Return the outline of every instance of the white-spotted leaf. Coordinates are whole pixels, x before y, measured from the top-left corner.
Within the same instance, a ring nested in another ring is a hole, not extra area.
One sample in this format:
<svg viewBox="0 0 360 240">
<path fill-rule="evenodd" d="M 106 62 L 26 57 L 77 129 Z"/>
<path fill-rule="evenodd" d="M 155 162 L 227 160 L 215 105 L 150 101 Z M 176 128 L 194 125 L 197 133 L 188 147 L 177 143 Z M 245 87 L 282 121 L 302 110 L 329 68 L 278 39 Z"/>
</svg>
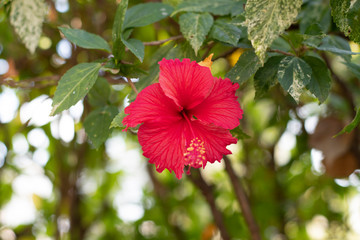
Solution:
<svg viewBox="0 0 360 240">
<path fill-rule="evenodd" d="M 248 36 L 262 64 L 264 63 L 265 55 L 266 50 L 279 35 L 290 26 L 297 16 L 302 4 L 302 0 L 248 0 L 246 4 L 245 11 L 246 20 L 245 23 L 248 29 Z"/>
<path fill-rule="evenodd" d="M 13 0 L 11 4 L 11 9 L 9 17 L 11 23 L 15 31 L 19 36 L 21 40 L 27 49 L 33 54 L 38 44 L 42 31 L 42 25 L 46 15 L 48 11 L 48 7 L 44 0 Z"/>
<path fill-rule="evenodd" d="M 309 83 L 312 76 L 312 70 L 310 66 L 303 60 L 297 57 L 288 56 L 280 61 L 277 75 L 280 85 L 293 97 L 296 102 L 298 102 L 305 86 Z"/>
<path fill-rule="evenodd" d="M 185 13 L 180 16 L 179 25 L 180 23 L 180 29 L 184 36 L 189 42 L 193 48 L 196 54 L 200 48 L 204 41 L 206 36 L 209 32 L 213 23 L 213 17 L 208 13 Z"/>
</svg>

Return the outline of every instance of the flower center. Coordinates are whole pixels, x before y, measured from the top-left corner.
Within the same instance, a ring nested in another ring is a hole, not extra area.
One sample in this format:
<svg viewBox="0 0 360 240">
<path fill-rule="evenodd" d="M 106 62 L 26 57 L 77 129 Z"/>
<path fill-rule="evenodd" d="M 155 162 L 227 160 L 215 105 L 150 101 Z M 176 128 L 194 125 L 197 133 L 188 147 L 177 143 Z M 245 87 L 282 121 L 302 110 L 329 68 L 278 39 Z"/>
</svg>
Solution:
<svg viewBox="0 0 360 240">
<path fill-rule="evenodd" d="M 193 167 L 197 168 L 202 166 L 204 161 L 206 160 L 205 154 L 206 150 L 205 152 L 204 142 L 200 140 L 200 139 L 196 137 L 197 138 L 192 139 L 189 146 L 186 148 L 186 152 L 184 153 L 184 157 L 185 165 L 190 165 L 188 166 Z"/>
<path fill-rule="evenodd" d="M 205 153 L 206 153 L 204 145 L 204 141 L 195 136 L 189 117 L 185 109 L 181 113 L 188 125 L 191 132 L 192 138 L 190 142 L 190 144 L 186 143 L 185 144 L 186 150 L 184 153 L 184 161 L 185 165 L 190 165 L 188 166 L 193 167 L 198 168 L 202 166 L 204 161 L 206 161 Z M 190 172 L 190 167 L 189 170 Z"/>
</svg>

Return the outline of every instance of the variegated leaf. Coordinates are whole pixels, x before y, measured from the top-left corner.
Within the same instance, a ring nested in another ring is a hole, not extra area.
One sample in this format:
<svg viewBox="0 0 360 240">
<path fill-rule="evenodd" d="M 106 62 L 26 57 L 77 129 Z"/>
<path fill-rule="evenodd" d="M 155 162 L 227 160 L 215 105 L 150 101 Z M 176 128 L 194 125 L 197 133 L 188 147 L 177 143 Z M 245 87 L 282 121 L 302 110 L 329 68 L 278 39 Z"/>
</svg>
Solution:
<svg viewBox="0 0 360 240">
<path fill-rule="evenodd" d="M 297 16 L 303 0 L 248 0 L 245 9 L 246 23 L 248 30 L 248 36 L 251 41 L 256 53 L 263 65 L 265 57 L 265 53 L 267 49 L 276 38 L 285 30 L 290 26 Z"/>
<path fill-rule="evenodd" d="M 15 31 L 19 36 L 21 40 L 29 51 L 32 53 L 34 53 L 39 41 L 42 31 L 42 25 L 45 17 L 48 11 L 48 7 L 44 0 L 13 0 L 11 4 L 10 18 L 10 22 L 14 28 Z"/>
</svg>

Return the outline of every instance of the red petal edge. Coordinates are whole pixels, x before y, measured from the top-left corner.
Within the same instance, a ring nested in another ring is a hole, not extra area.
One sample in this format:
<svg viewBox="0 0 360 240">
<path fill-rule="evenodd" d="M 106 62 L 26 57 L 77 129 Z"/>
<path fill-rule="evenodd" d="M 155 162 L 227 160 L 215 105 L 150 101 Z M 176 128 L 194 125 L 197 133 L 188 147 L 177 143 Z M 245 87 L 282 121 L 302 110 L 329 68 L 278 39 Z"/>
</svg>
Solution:
<svg viewBox="0 0 360 240">
<path fill-rule="evenodd" d="M 147 87 L 140 92 L 137 97 L 135 101 L 125 108 L 125 114 L 129 115 L 125 116 L 122 122 L 126 127 L 125 132 L 128 127 L 135 127 L 139 124 L 150 121 L 153 122 L 157 122 L 166 120 L 169 121 L 175 121 L 182 118 L 179 114 L 178 108 L 173 101 L 165 95 L 161 88 L 159 83 L 155 83 Z"/>
<path fill-rule="evenodd" d="M 224 79 L 219 78 L 215 78 L 215 84 L 210 94 L 205 100 L 190 111 L 190 114 L 194 116 L 198 119 L 204 122 L 209 123 L 213 123 L 218 126 L 228 129 L 232 129 L 236 127 L 240 124 L 239 120 L 242 118 L 243 112 L 238 101 L 235 93 L 239 86 L 237 83 L 233 84 L 228 78 Z"/>
<path fill-rule="evenodd" d="M 180 179 L 182 176 L 184 167 L 183 156 L 185 144 L 184 135 L 184 121 L 180 120 L 181 121 L 169 122 L 171 121 L 166 122 L 150 123 L 147 122 L 140 126 L 138 133 L 138 137 L 140 145 L 142 146 L 143 154 L 145 157 L 149 158 L 149 163 L 155 164 L 157 172 L 162 172 L 166 167 L 170 172 L 174 171 L 177 178 Z"/>
<path fill-rule="evenodd" d="M 160 67 L 159 82 L 166 96 L 174 100 L 174 101 L 178 106 L 183 108 L 190 109 L 194 107 L 203 101 L 209 94 L 214 84 L 214 80 L 209 68 L 201 66 L 197 63 L 195 61 L 191 62 L 190 59 L 183 59 L 182 62 L 178 59 L 172 60 L 168 60 L 164 58 L 163 60 L 159 62 Z"/>
</svg>

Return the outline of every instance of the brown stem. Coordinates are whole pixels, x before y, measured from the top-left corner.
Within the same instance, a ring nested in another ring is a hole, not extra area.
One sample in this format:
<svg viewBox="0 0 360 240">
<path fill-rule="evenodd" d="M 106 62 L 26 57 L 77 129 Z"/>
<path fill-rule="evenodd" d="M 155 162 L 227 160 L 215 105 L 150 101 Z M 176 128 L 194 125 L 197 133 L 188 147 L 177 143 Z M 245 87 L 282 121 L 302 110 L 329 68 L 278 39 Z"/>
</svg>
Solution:
<svg viewBox="0 0 360 240">
<path fill-rule="evenodd" d="M 147 171 L 149 175 L 154 189 L 155 195 L 156 195 L 165 218 L 165 222 L 170 225 L 169 226 L 172 230 L 176 238 L 176 239 L 181 240 L 186 239 L 184 234 L 182 230 L 176 225 L 170 222 L 169 223 L 170 213 L 170 208 L 167 195 L 170 191 L 158 180 L 154 174 L 153 167 L 149 164 L 147 164 Z"/>
<path fill-rule="evenodd" d="M 148 42 L 144 42 L 142 43 L 146 46 L 151 46 L 160 45 L 164 43 L 172 40 L 176 40 L 184 38 L 182 35 L 176 35 L 178 36 L 173 36 L 167 39 L 155 41 Z"/>
<path fill-rule="evenodd" d="M 348 102 L 352 111 L 352 117 L 355 117 L 356 113 L 356 109 L 355 102 L 353 98 L 353 94 L 345 83 L 333 70 L 332 66 L 328 57 L 325 53 L 321 53 L 321 55 L 325 62 L 327 66 L 331 73 L 332 77 L 338 85 L 340 88 L 342 95 Z"/>
<path fill-rule="evenodd" d="M 219 230 L 223 240 L 229 240 L 231 239 L 229 234 L 225 227 L 222 215 L 221 213 L 216 206 L 213 192 L 213 188 L 212 186 L 207 184 L 203 178 L 199 170 L 197 169 L 192 169 L 191 171 L 191 175 L 188 175 L 188 177 L 194 184 L 194 185 L 200 189 L 205 199 L 208 203 L 210 207 L 214 220 Z"/>
<path fill-rule="evenodd" d="M 268 49 L 268 52 L 272 52 L 279 53 L 283 55 L 290 56 L 296 56 L 294 54 L 287 52 L 276 49 Z"/>
<path fill-rule="evenodd" d="M 136 87 L 133 82 L 132 82 L 130 78 L 125 78 L 129 81 L 128 82 L 132 89 L 136 94 L 137 96 L 139 92 L 138 91 L 136 88 Z"/>
<path fill-rule="evenodd" d="M 249 201 L 245 191 L 237 175 L 236 175 L 234 170 L 228 157 L 227 156 L 223 156 L 223 157 L 225 164 L 225 169 L 229 176 L 230 180 L 235 192 L 236 198 L 241 208 L 243 215 L 248 226 L 253 240 L 261 240 L 260 230 L 251 211 L 251 209 Z"/>
</svg>

